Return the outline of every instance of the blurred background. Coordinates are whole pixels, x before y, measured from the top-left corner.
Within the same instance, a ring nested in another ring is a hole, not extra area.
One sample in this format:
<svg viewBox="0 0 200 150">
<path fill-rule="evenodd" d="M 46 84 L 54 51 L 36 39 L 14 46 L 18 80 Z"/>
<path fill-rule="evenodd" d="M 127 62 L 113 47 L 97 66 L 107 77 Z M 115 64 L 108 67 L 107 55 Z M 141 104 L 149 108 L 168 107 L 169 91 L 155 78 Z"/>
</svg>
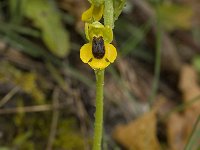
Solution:
<svg viewBox="0 0 200 150">
<path fill-rule="evenodd" d="M 200 103 L 200 87 L 199 83 L 200 69 L 200 0 L 127 0 L 122 13 L 115 22 L 113 45 L 117 46 L 118 56 L 115 63 L 106 68 L 105 81 L 104 116 L 104 123 L 103 150 L 184 150 L 200 150 Z M 81 19 L 81 13 L 90 7 L 88 0 L 0 0 L 0 150 L 91 150 L 95 105 L 95 78 L 94 71 L 86 64 L 82 63 L 79 57 L 80 47 L 87 42 L 84 33 L 84 25 Z M 115 10 L 125 0 L 115 0 Z"/>
</svg>

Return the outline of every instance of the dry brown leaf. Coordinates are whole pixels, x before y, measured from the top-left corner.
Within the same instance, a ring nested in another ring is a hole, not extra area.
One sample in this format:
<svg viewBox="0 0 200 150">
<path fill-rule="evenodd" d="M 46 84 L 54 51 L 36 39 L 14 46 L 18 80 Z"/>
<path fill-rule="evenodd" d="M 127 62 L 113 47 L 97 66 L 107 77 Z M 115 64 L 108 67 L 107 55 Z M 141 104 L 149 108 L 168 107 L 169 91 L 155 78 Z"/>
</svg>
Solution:
<svg viewBox="0 0 200 150">
<path fill-rule="evenodd" d="M 184 132 L 185 134 L 184 127 L 185 122 L 183 117 L 177 113 L 175 113 L 171 115 L 168 120 L 167 125 L 167 132 L 168 142 L 170 150 L 183 150 L 184 146 L 186 141 L 185 142 L 185 137 Z"/>
<path fill-rule="evenodd" d="M 180 80 L 180 88 L 183 94 L 183 98 L 184 102 L 188 102 L 196 97 L 200 95 L 200 87 L 198 83 L 198 75 L 194 68 L 191 66 L 190 66 L 187 65 L 182 68 Z M 185 132 L 187 133 L 187 136 L 189 136 L 193 128 L 194 123 L 195 125 L 196 120 L 200 113 L 200 100 L 195 102 L 190 106 L 186 108 L 184 116 L 185 116 L 185 120 L 187 120 L 186 125 L 185 123 L 186 128 Z"/>
<path fill-rule="evenodd" d="M 182 114 L 178 113 L 173 113 L 169 118 L 167 124 L 167 136 L 169 144 L 170 149 L 173 150 L 183 150 L 186 143 L 191 133 L 198 116 L 199 116 L 200 112 L 200 101 L 196 101 L 191 105 L 186 108 Z M 200 95 L 200 87 L 198 84 L 198 76 L 195 70 L 192 66 L 186 65 L 181 68 L 180 75 L 179 88 L 181 91 L 183 96 L 183 102 L 187 103 L 189 102 L 196 97 Z"/>
<path fill-rule="evenodd" d="M 182 90 L 183 96 L 183 100 L 186 102 L 190 100 L 195 97 L 200 95 L 200 87 L 198 83 L 198 75 L 196 71 L 192 66 L 186 65 L 183 67 L 182 67 L 180 79 L 180 85 L 179 83 L 180 87 L 179 85 L 181 92 Z M 198 106 L 200 106 L 199 104 Z"/>
<path fill-rule="evenodd" d="M 197 73 L 193 67 L 188 65 L 184 65 L 186 66 L 182 67 L 180 75 L 180 80 L 179 87 L 180 89 L 183 94 L 183 98 L 184 102 L 188 102 L 194 98 L 200 95 L 200 86 L 198 84 L 198 77 Z M 200 100 L 199 102 L 195 102 L 191 107 L 196 110 L 197 109 L 200 114 L 199 107 L 200 109 Z"/>
<path fill-rule="evenodd" d="M 193 109 L 190 109 L 186 111 L 185 114 L 182 115 L 178 113 L 174 113 L 171 115 L 170 116 L 167 122 L 167 135 L 168 143 L 170 150 L 183 150 L 186 144 L 191 133 L 197 118 L 197 117 L 192 110 Z"/>
<path fill-rule="evenodd" d="M 156 124 L 157 122 L 155 110 L 150 112 L 146 113 L 142 116 L 126 125 L 118 125 L 115 129 L 113 133 L 113 138 L 122 145 L 129 150 L 160 150 L 160 145 L 156 136 Z"/>
<path fill-rule="evenodd" d="M 195 26 L 199 26 L 200 24 L 200 16 L 199 15 L 200 11 L 199 6 L 200 8 L 200 1 L 198 0 L 177 0 L 183 4 L 190 6 L 191 6 L 194 12 L 194 16 L 192 22 L 194 27 Z"/>
</svg>

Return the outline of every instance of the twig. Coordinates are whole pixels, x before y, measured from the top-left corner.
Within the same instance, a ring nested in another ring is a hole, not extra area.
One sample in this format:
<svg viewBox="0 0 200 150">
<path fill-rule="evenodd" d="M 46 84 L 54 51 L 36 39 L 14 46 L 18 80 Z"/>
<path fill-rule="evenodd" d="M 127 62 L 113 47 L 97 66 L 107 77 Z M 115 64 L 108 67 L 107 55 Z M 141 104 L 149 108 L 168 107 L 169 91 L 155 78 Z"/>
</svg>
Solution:
<svg viewBox="0 0 200 150">
<path fill-rule="evenodd" d="M 52 117 L 51 128 L 49 136 L 46 150 L 52 150 L 53 143 L 56 135 L 57 130 L 57 126 L 59 118 L 59 110 L 57 109 L 53 109 L 53 113 Z M 53 96 L 53 104 L 51 104 L 55 107 L 53 108 L 57 108 L 59 105 L 59 99 L 58 101 L 59 95 L 59 90 L 57 87 L 54 91 Z"/>
<path fill-rule="evenodd" d="M 39 112 L 46 111 L 50 111 L 54 109 L 61 109 L 66 108 L 66 103 L 62 104 L 59 105 L 59 106 L 55 108 L 51 105 L 45 104 L 47 105 L 32 106 L 21 107 L 13 108 L 4 109 L 0 109 L 0 115 L 5 114 L 11 114 L 20 113 L 24 113 Z"/>
<path fill-rule="evenodd" d="M 19 90 L 19 87 L 15 86 L 17 87 L 15 87 L 1 99 L 0 103 L 0 107 L 1 107 L 7 103 Z"/>
<path fill-rule="evenodd" d="M 87 115 L 86 110 L 84 108 L 83 102 L 81 101 L 80 96 L 80 91 L 74 90 L 72 92 L 74 99 L 75 105 L 77 106 L 75 106 L 77 110 L 77 114 L 80 121 L 80 127 L 82 135 L 85 137 L 84 140 L 84 150 L 88 150 L 90 149 L 89 146 L 89 142 L 87 138 L 88 134 L 87 130 L 86 123 L 85 119 L 88 117 L 86 117 Z"/>
</svg>

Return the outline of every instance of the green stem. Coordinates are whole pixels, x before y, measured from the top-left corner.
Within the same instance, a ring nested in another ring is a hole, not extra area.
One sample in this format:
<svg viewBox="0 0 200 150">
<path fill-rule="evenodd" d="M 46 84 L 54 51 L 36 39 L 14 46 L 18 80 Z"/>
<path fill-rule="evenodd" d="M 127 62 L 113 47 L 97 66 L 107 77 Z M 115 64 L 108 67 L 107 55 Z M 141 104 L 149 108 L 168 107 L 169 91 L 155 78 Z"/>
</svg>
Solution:
<svg viewBox="0 0 200 150">
<path fill-rule="evenodd" d="M 154 76 L 152 89 L 149 102 L 150 104 L 150 106 L 152 106 L 154 102 L 157 92 L 159 83 L 160 74 L 161 58 L 161 37 L 162 39 L 161 30 L 160 31 L 159 26 L 158 28 L 156 38 L 157 38 L 156 47 L 156 54 L 155 67 Z"/>
<path fill-rule="evenodd" d="M 97 70 L 95 71 L 96 77 L 96 109 L 95 118 L 94 137 L 93 146 L 93 150 L 101 150 L 102 133 L 103 127 L 103 94 L 104 76 L 104 70 Z M 104 17 L 104 25 L 112 28 L 114 27 L 113 14 L 113 0 L 105 0 Z M 94 2 L 97 1 L 99 0 L 94 0 Z"/>
<path fill-rule="evenodd" d="M 94 150 L 101 150 L 102 133 L 103 127 L 103 94 L 104 78 L 104 70 L 97 70 L 95 71 L 96 77 L 96 110 L 95 115 L 94 132 L 93 149 Z"/>
<path fill-rule="evenodd" d="M 114 26 L 114 11 L 113 4 L 113 0 L 105 0 L 104 16 L 104 25 L 107 26 L 111 27 L 113 30 Z"/>
<path fill-rule="evenodd" d="M 157 16 L 157 23 L 156 38 L 156 55 L 155 66 L 154 77 L 152 89 L 151 94 L 149 100 L 150 107 L 152 107 L 153 104 L 158 90 L 160 75 L 161 59 L 161 54 L 162 38 L 162 31 L 160 23 L 160 17 L 158 13 Z M 156 9 L 159 7 L 157 5 Z M 158 5 L 160 4 L 156 4 Z"/>
<path fill-rule="evenodd" d="M 194 149 L 198 150 L 197 149 L 199 150 L 200 146 L 199 142 L 200 136 L 200 115 L 199 115 L 196 122 L 194 126 L 191 134 L 187 144 L 184 149 L 185 150 L 193 150 L 191 149 L 196 150 Z"/>
</svg>

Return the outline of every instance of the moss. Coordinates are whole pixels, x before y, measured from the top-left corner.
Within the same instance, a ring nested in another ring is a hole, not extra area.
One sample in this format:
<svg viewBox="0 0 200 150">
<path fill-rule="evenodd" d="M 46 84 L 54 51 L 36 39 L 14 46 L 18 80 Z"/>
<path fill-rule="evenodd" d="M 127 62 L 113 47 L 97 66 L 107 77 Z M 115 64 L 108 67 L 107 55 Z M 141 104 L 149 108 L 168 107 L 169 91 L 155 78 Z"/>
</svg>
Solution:
<svg viewBox="0 0 200 150">
<path fill-rule="evenodd" d="M 44 104 L 45 102 L 45 96 L 44 94 L 37 84 L 37 82 L 38 78 L 36 73 L 32 72 L 24 72 L 11 65 L 10 63 L 6 62 L 1 62 L 0 73 L 0 81 L 4 83 L 11 83 L 15 85 L 20 87 L 24 92 L 28 94 L 34 99 L 37 104 Z"/>
<path fill-rule="evenodd" d="M 85 138 L 78 129 L 76 121 L 73 119 L 69 119 L 65 121 L 62 121 L 60 125 L 59 126 L 58 130 L 58 134 L 54 143 L 54 146 L 56 150 L 60 149 L 67 150 L 79 150 L 84 149 L 85 145 L 84 141 L 89 141 L 89 139 L 83 139 Z"/>
</svg>

